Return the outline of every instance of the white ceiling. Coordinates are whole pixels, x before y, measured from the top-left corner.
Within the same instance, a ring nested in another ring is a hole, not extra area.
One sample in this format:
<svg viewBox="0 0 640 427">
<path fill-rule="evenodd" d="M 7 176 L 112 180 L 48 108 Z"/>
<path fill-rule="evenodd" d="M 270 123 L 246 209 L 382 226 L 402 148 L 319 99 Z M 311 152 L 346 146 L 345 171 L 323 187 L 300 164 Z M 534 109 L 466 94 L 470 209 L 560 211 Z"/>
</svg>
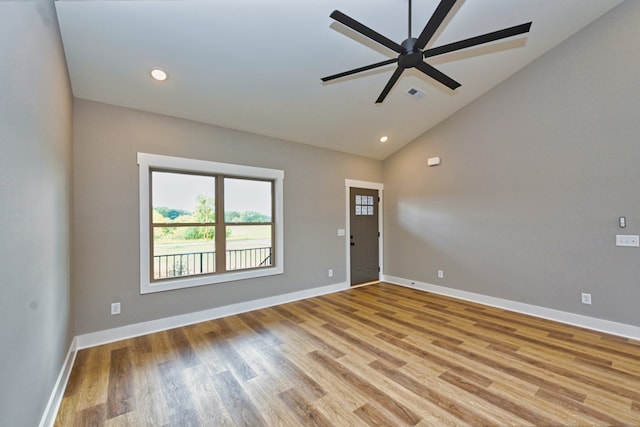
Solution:
<svg viewBox="0 0 640 427">
<path fill-rule="evenodd" d="M 415 70 L 406 70 L 382 105 L 374 103 L 396 66 L 392 65 L 325 84 L 319 78 L 395 57 L 394 53 L 369 41 L 328 17 L 335 8 L 400 44 L 407 36 L 407 0 L 202 0 L 198 1 L 144 0 L 56 0 L 56 6 L 74 97 L 178 117 L 380 159 L 384 159 L 618 4 L 623 0 L 460 0 L 445 21 L 444 26 L 429 46 L 433 47 L 527 22 L 534 21 L 529 34 L 490 45 L 432 58 L 428 62 L 463 85 L 452 92 Z M 412 35 L 417 37 L 440 1 L 436 0 L 413 0 Z M 149 79 L 149 71 L 161 66 L 170 76 L 163 84 Z M 419 100 L 404 93 L 413 86 L 426 94 Z M 383 134 L 391 138 L 384 144 L 377 141 Z"/>
</svg>

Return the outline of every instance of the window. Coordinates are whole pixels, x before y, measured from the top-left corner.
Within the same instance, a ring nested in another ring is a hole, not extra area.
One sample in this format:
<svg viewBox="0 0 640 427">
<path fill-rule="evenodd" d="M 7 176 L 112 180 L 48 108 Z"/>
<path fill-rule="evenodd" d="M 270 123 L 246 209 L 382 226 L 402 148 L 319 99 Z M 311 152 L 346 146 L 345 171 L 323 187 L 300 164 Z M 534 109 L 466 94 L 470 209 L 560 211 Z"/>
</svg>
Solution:
<svg viewBox="0 0 640 427">
<path fill-rule="evenodd" d="M 374 215 L 374 209 L 375 205 L 373 196 L 361 195 L 355 195 L 355 216 L 362 216 L 366 215 L 370 216 Z"/>
<path fill-rule="evenodd" d="M 285 172 L 278 170 L 138 153 L 140 189 L 140 225 L 141 293 L 147 293 L 278 274 L 283 272 L 282 186 Z"/>
</svg>

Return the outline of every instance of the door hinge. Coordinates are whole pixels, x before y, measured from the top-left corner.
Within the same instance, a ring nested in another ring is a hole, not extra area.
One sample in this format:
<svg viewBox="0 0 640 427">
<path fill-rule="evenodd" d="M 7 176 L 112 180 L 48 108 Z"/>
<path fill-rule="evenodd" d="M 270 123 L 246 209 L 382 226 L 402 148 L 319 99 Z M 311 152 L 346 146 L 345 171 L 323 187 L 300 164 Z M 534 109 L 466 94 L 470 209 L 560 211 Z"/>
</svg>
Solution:
<svg viewBox="0 0 640 427">
<path fill-rule="evenodd" d="M 378 233 L 378 237 L 380 237 L 381 236 L 379 231 Z"/>
<path fill-rule="evenodd" d="M 380 267 L 378 265 L 378 272 L 380 272 Z"/>
</svg>

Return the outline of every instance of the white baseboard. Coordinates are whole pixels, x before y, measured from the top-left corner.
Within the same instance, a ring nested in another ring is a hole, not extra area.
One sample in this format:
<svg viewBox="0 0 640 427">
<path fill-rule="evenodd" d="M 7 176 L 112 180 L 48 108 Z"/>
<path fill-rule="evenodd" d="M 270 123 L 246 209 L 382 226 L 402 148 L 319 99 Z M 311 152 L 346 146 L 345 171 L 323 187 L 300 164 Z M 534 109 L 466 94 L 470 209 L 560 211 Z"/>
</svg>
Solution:
<svg viewBox="0 0 640 427">
<path fill-rule="evenodd" d="M 382 280 L 386 282 L 464 300 L 526 314 L 567 324 L 636 340 L 640 340 L 640 327 L 577 314 L 518 302 L 484 295 L 407 279 L 387 275 L 383 275 Z"/>
<path fill-rule="evenodd" d="M 41 419 L 39 427 L 53 427 L 66 388 L 78 350 L 76 337 L 72 341 L 69 349 L 51 395 Z"/>
<path fill-rule="evenodd" d="M 347 282 L 340 283 L 283 294 L 206 310 L 192 313 L 164 318 L 91 333 L 80 335 L 76 337 L 78 349 L 82 349 L 135 337 L 210 320 L 272 306 L 340 291 L 350 288 Z"/>
</svg>

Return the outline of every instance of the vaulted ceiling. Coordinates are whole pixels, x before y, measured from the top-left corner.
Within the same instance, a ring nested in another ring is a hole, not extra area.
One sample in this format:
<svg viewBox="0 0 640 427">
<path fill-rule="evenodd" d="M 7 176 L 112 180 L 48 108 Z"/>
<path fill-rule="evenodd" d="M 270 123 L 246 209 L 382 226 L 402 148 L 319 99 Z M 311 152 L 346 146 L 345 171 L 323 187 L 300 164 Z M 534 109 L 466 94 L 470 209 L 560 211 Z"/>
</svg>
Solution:
<svg viewBox="0 0 640 427">
<path fill-rule="evenodd" d="M 382 104 L 374 103 L 395 68 L 394 64 L 322 84 L 321 77 L 393 58 L 398 54 L 371 41 L 328 16 L 335 8 L 399 44 L 407 37 L 408 0 L 130 0 L 56 0 L 56 6 L 74 97 L 158 113 L 356 154 L 382 160 L 617 5 L 623 0 L 459 0 L 427 47 L 434 47 L 531 21 L 530 33 L 425 60 L 430 64 L 462 84 L 455 92 L 414 69 L 407 69 Z M 440 0 L 413 0 L 412 35 L 416 38 L 438 5 Z M 156 66 L 165 70 L 170 78 L 161 83 L 150 78 L 149 73 Z M 405 93 L 413 87 L 425 94 L 421 98 Z M 385 144 L 378 141 L 383 134 L 390 138 Z M 557 75 L 557 79 L 569 79 L 573 76 Z"/>
</svg>

